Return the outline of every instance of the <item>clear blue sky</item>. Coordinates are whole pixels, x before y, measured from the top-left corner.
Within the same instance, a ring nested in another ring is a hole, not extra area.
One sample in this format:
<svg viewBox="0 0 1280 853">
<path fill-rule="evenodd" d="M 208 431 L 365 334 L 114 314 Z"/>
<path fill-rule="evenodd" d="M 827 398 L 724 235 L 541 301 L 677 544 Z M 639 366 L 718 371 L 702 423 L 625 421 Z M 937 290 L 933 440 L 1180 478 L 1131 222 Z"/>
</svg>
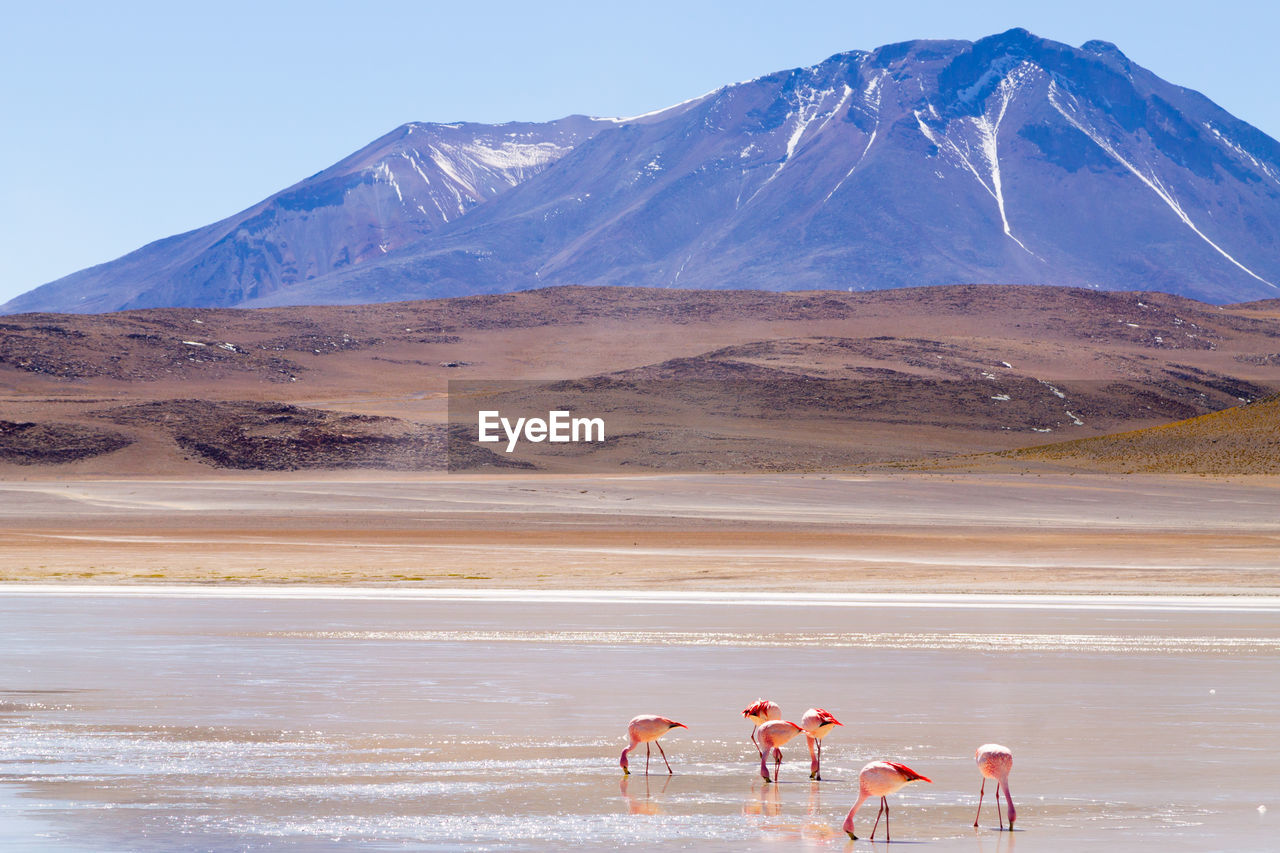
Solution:
<svg viewBox="0 0 1280 853">
<path fill-rule="evenodd" d="M 1017 26 L 1075 46 L 1093 37 L 1113 41 L 1135 61 L 1173 82 L 1199 90 L 1239 117 L 1280 138 L 1280 44 L 1280 3 L 1227 0 L 1004 2 L 805 2 L 558 2 L 325 2 L 69 2 L 7 3 L 0 38 L 0 161 L 7 166 L 0 195 L 0 301 L 80 268 L 112 259 L 150 241 L 223 218 L 330 164 L 404 121 L 549 119 L 572 113 L 615 116 L 641 113 L 774 70 L 812 64 L 838 52 L 916 38 L 977 38 Z"/>
</svg>

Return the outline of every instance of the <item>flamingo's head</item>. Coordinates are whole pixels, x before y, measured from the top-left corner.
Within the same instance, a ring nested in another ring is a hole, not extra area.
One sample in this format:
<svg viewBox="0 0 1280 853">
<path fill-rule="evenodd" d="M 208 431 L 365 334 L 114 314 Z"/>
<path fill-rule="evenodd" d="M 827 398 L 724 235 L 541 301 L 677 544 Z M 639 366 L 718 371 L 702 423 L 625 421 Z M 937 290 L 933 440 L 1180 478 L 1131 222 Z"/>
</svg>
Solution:
<svg viewBox="0 0 1280 853">
<path fill-rule="evenodd" d="M 844 726 L 834 715 L 822 708 L 817 708 L 812 710 L 814 711 L 819 721 L 820 727 L 837 726 Z"/>
<path fill-rule="evenodd" d="M 823 738 L 832 731 L 837 726 L 843 726 L 844 724 L 833 718 L 819 721 L 816 725 L 812 725 L 812 728 L 806 730 L 808 734 L 819 738 Z"/>
</svg>

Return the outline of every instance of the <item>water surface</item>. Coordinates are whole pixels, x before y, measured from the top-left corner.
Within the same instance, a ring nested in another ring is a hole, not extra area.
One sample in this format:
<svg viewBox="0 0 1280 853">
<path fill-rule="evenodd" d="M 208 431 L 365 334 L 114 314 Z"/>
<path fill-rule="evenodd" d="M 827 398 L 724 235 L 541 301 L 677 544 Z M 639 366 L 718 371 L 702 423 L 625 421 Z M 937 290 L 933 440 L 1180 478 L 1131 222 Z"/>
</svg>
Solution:
<svg viewBox="0 0 1280 853">
<path fill-rule="evenodd" d="M 934 779 L 891 797 L 894 840 L 940 851 L 1137 850 L 1273 850 L 1280 793 L 1280 605 L 1264 600 L 1021 599 L 623 594 L 408 593 L 386 590 L 80 590 L 6 588 L 0 591 L 0 845 L 11 850 L 330 849 L 583 849 L 871 850 L 870 841 L 849 842 L 838 827 L 856 794 L 856 770 L 872 758 L 899 760 Z M 822 783 L 809 782 L 803 742 L 786 747 L 780 785 L 763 785 L 740 709 L 760 695 L 775 699 L 792 720 L 813 704 L 828 708 L 847 724 L 828 737 Z M 1019 832 L 998 832 L 991 810 L 972 828 L 980 780 L 972 761 L 974 747 L 992 740 L 1012 747 Z M 628 779 L 616 767 L 627 718 L 657 712 L 689 724 L 662 741 L 677 775 L 668 778 L 655 750 L 653 774 L 644 777 L 642 747 Z M 869 835 L 873 803 L 858 815 L 859 836 Z"/>
</svg>

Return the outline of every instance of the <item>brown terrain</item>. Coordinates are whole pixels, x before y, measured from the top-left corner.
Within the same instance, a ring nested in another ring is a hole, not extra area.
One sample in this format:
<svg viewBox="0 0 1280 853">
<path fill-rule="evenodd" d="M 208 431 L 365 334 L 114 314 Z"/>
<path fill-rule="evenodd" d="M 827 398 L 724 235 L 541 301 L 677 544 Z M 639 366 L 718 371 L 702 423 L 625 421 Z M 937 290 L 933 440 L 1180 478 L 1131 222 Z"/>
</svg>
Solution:
<svg viewBox="0 0 1280 853">
<path fill-rule="evenodd" d="M 1280 387 L 1280 302 L 1218 307 L 1160 294 L 969 286 L 855 294 L 719 292 L 575 288 L 405 304 L 247 311 L 170 309 L 103 315 L 29 315 L 0 318 L 0 580 L 409 583 L 445 586 L 989 592 L 1280 593 L 1280 534 L 1276 389 Z M 611 426 L 603 446 L 507 455 L 458 437 L 474 409 L 556 405 L 602 413 Z"/>
<path fill-rule="evenodd" d="M 778 293 L 575 288 L 399 304 L 257 310 L 160 309 L 103 315 L 18 315 L 0 319 L 0 474 L 7 476 L 201 476 L 215 472 L 366 469 L 429 471 L 446 467 L 448 382 L 478 393 L 455 395 L 455 420 L 478 407 L 564 405 L 611 414 L 609 442 L 583 450 L 528 446 L 519 460 L 455 439 L 455 469 L 509 466 L 557 471 L 829 470 L 1019 448 L 1170 423 L 1264 397 L 1280 388 L 1280 312 L 1274 302 L 1218 307 L 1160 294 L 1105 293 L 1063 288 L 961 286 L 863 293 Z"/>
<path fill-rule="evenodd" d="M 0 581 L 413 584 L 483 588 L 582 588 L 893 592 L 1280 594 L 1280 484 L 1274 478 L 1239 481 L 1148 475 L 1141 477 L 903 472 L 864 474 L 494 475 L 362 473 L 355 475 L 187 479 L 0 482 Z"/>
<path fill-rule="evenodd" d="M 1253 403 L 1161 426 L 998 453 L 996 457 L 1015 461 L 1048 463 L 1064 470 L 1110 473 L 1186 473 L 1219 476 L 1235 476 L 1243 473 L 1271 475 L 1280 474 L 1280 397 L 1273 396 Z"/>
</svg>

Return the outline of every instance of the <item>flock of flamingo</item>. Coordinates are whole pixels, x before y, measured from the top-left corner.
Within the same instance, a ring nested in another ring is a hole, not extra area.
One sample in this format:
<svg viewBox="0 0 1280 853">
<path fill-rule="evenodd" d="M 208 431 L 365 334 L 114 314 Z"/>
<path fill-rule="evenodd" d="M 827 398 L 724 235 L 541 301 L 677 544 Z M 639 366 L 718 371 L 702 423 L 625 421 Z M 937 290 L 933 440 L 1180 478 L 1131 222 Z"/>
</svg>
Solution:
<svg viewBox="0 0 1280 853">
<path fill-rule="evenodd" d="M 811 708 L 804 713 L 799 724 L 783 720 L 779 704 L 761 698 L 741 712 L 752 725 L 751 739 L 760 754 L 760 773 L 766 783 L 777 781 L 782 759 L 781 748 L 801 733 L 805 734 L 811 759 L 810 779 L 820 781 L 822 741 L 836 726 L 844 725 L 823 708 Z M 882 815 L 886 823 L 885 839 L 890 840 L 888 795 L 896 792 L 910 782 L 931 780 L 901 763 L 880 760 L 867 763 L 859 772 L 859 795 L 844 821 L 843 830 L 855 841 L 854 816 L 864 802 L 873 797 L 880 797 L 880 807 L 870 837 L 873 841 Z M 1009 749 L 998 744 L 984 744 L 975 751 L 975 761 L 982 777 L 977 814 L 973 825 L 977 828 L 987 779 L 995 779 L 997 814 L 1002 831 L 1004 826 L 999 799 L 1002 788 L 1007 802 L 1008 826 L 1011 831 L 1017 814 L 1009 792 L 1008 778 L 1012 765 L 1012 755 Z M 672 771 L 658 738 L 676 728 L 688 728 L 683 724 L 658 715 L 639 715 L 628 723 L 629 744 L 621 753 L 620 764 L 625 774 L 630 774 L 628 754 L 643 742 L 646 746 L 645 774 L 649 771 L 650 744 L 657 746 L 670 775 Z M 771 751 L 774 759 L 773 776 L 769 774 L 768 757 Z"/>
</svg>

